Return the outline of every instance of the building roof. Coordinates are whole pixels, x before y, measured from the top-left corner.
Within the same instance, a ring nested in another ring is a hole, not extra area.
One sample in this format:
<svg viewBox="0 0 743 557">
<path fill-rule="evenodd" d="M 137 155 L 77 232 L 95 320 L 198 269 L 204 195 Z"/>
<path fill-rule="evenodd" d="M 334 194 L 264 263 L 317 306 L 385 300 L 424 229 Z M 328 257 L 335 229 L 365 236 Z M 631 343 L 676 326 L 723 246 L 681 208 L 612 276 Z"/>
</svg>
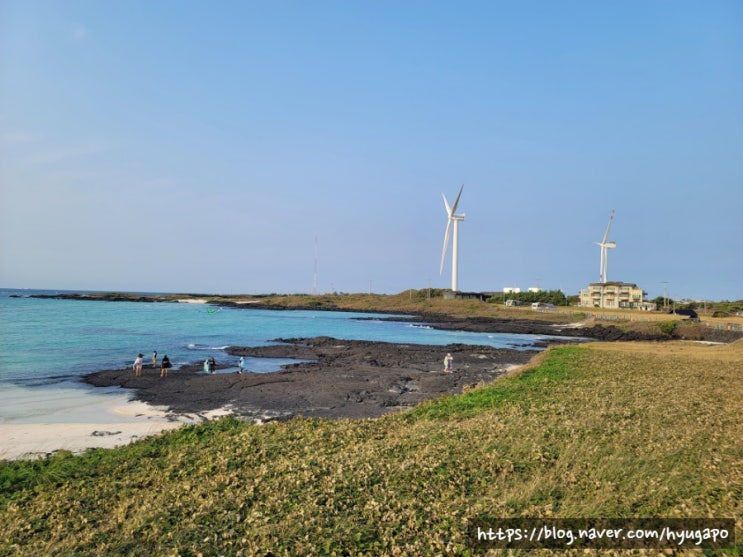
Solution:
<svg viewBox="0 0 743 557">
<path fill-rule="evenodd" d="M 594 283 L 589 283 L 589 287 L 613 286 L 624 286 L 638 288 L 637 283 L 627 283 L 619 281 L 609 281 L 605 283 L 598 282 Z"/>
</svg>

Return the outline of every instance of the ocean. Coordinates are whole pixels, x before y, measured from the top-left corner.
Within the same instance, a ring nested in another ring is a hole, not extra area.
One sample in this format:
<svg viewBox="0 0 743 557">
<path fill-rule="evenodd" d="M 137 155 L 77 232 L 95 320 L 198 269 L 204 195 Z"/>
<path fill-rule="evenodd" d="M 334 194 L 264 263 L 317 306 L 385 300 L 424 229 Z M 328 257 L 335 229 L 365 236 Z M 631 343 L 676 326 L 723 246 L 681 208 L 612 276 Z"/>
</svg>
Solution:
<svg viewBox="0 0 743 557">
<path fill-rule="evenodd" d="M 130 367 L 137 354 L 142 353 L 147 368 L 156 349 L 159 359 L 166 354 L 176 367 L 214 357 L 222 374 L 237 371 L 237 359 L 228 355 L 224 349 L 228 346 L 259 346 L 269 344 L 277 338 L 328 336 L 347 339 L 438 345 L 453 343 L 488 345 L 501 348 L 532 349 L 544 336 L 440 331 L 424 325 L 390 320 L 388 315 L 344 312 L 223 308 L 217 313 L 211 305 L 189 303 L 110 302 L 30 298 L 35 294 L 55 294 L 59 291 L 0 289 L 0 423 L 33 423 L 79 421 L 88 408 L 94 408 L 109 396 L 129 396 L 120 389 L 95 389 L 80 382 L 81 376 L 94 371 Z M 251 358 L 246 362 L 249 370 L 265 373 L 276 371 L 288 360 Z"/>
</svg>

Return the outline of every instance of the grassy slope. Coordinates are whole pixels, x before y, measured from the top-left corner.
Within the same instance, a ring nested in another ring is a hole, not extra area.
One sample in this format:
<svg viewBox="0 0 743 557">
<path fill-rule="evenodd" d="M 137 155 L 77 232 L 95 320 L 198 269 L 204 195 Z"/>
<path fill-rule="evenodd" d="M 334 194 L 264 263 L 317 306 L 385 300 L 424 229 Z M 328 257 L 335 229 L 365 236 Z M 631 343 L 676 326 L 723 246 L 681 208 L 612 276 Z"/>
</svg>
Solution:
<svg viewBox="0 0 743 557">
<path fill-rule="evenodd" d="M 228 419 L 204 426 L 190 427 L 120 449 L 90 451 L 82 456 L 60 455 L 43 461 L 0 464 L 0 554 L 119 554 L 148 555 L 289 554 L 388 554 L 415 555 L 466 552 L 466 520 L 484 511 L 499 516 L 578 517 L 736 517 L 740 540 L 743 514 L 742 342 L 727 346 L 704 346 L 684 344 L 601 344 L 553 349 L 530 369 L 486 387 L 425 404 L 410 412 L 374 420 L 352 421 L 297 420 L 255 426 Z"/>
</svg>

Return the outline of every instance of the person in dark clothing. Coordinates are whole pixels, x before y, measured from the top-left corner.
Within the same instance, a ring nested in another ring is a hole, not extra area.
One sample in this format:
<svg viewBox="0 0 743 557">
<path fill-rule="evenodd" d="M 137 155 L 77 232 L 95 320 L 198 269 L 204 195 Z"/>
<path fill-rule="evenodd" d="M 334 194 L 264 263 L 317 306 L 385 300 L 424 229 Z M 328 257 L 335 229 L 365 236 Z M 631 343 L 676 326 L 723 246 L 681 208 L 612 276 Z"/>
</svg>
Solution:
<svg viewBox="0 0 743 557">
<path fill-rule="evenodd" d="M 161 364 L 160 373 L 160 377 L 164 377 L 167 376 L 168 370 L 168 369 L 172 367 L 172 365 L 169 359 L 168 358 L 166 354 L 162 359 Z"/>
</svg>

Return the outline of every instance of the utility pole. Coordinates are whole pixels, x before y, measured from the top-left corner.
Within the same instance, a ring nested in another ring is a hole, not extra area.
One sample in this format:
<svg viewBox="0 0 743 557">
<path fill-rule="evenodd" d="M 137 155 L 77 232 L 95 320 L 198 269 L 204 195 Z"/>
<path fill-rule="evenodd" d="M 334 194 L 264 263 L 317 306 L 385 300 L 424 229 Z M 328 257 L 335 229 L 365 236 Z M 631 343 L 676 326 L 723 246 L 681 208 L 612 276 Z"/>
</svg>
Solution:
<svg viewBox="0 0 743 557">
<path fill-rule="evenodd" d="M 663 287 L 664 308 L 664 311 L 667 311 L 668 303 L 667 298 L 667 294 L 666 285 L 669 283 L 666 281 L 662 281 Z"/>
</svg>

